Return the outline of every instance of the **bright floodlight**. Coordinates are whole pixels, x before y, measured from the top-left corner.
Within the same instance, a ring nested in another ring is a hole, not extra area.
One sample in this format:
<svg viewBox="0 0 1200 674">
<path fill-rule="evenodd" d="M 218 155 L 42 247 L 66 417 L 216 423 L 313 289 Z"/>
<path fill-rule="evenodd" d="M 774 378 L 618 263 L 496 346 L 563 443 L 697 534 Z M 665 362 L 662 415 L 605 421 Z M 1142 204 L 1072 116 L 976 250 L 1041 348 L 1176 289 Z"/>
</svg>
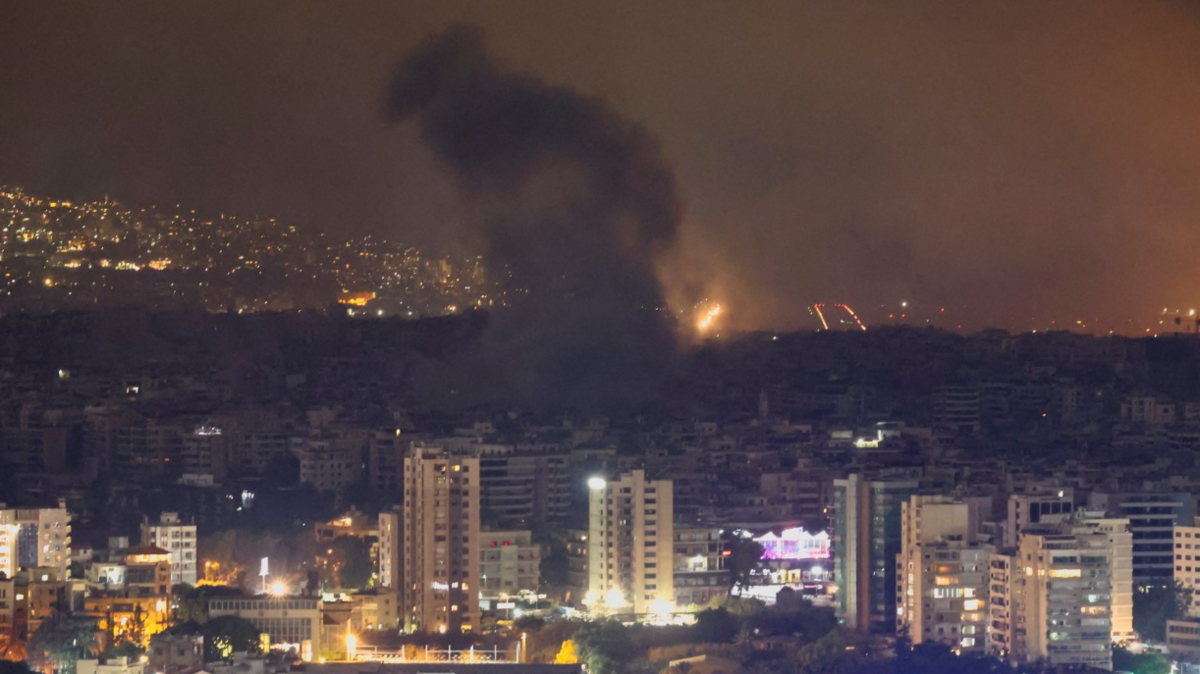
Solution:
<svg viewBox="0 0 1200 674">
<path fill-rule="evenodd" d="M 277 597 L 281 597 L 287 594 L 288 590 L 287 585 L 282 581 L 275 581 L 269 586 L 270 594 Z"/>
<path fill-rule="evenodd" d="M 590 477 L 587 482 L 587 486 L 592 490 L 600 490 L 605 488 L 607 483 L 604 478 L 597 476 Z"/>
</svg>

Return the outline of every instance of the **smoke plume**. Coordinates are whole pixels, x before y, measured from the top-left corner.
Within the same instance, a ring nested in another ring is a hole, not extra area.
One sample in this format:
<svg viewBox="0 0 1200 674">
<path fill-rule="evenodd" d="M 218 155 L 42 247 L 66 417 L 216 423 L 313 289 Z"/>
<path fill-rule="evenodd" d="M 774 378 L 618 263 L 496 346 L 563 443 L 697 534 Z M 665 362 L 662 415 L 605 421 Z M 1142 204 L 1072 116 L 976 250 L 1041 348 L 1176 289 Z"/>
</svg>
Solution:
<svg viewBox="0 0 1200 674">
<path fill-rule="evenodd" d="M 509 399 L 589 406 L 633 401 L 649 393 L 676 351 L 674 328 L 654 269 L 657 258 L 673 246 L 681 214 L 673 175 L 661 157 L 657 142 L 641 127 L 623 119 L 602 100 L 508 70 L 487 56 L 481 32 L 460 24 L 426 40 L 403 61 L 389 89 L 389 114 L 397 120 L 415 120 L 423 140 L 454 174 L 463 197 L 479 215 L 475 226 L 493 273 L 507 273 L 511 307 L 496 312 L 484 335 L 485 347 L 462 386 L 500 386 Z"/>
</svg>

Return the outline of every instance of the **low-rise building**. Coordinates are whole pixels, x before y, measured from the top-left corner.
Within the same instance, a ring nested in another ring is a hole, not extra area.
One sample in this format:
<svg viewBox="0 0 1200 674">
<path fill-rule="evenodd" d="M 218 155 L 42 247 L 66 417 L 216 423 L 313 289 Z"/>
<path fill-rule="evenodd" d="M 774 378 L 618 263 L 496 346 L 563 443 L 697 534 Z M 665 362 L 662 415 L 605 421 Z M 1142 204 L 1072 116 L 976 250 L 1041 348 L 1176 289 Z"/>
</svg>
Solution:
<svg viewBox="0 0 1200 674">
<path fill-rule="evenodd" d="M 311 661 L 322 652 L 321 634 L 322 614 L 322 603 L 319 599 L 306 597 L 276 597 L 268 595 L 212 598 L 209 602 L 209 618 L 231 615 L 246 619 L 262 632 L 267 634 L 272 646 L 287 646 L 295 648 L 302 659 Z"/>
</svg>

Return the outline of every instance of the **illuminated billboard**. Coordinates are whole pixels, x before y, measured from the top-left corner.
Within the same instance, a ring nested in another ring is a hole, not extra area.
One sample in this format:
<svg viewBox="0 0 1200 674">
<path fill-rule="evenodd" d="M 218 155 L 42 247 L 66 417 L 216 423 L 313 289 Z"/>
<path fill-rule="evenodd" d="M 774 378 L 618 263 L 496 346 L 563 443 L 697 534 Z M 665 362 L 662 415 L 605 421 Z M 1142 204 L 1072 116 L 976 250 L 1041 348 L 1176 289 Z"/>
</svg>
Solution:
<svg viewBox="0 0 1200 674">
<path fill-rule="evenodd" d="M 784 530 L 778 536 L 771 532 L 754 540 L 763 546 L 764 550 L 763 560 L 805 560 L 828 559 L 830 555 L 830 540 L 828 534 L 823 531 L 814 535 L 809 533 L 802 528 L 798 527 Z"/>
</svg>

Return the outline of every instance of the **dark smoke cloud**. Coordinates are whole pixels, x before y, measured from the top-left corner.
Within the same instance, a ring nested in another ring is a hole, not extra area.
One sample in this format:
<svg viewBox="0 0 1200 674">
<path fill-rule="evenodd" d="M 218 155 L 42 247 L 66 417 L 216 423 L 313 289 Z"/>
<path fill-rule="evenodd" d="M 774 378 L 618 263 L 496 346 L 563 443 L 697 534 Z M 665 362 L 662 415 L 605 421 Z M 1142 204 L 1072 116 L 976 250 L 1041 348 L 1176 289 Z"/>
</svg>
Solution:
<svg viewBox="0 0 1200 674">
<path fill-rule="evenodd" d="M 500 385 L 509 399 L 592 406 L 635 401 L 648 394 L 676 352 L 674 329 L 655 270 L 656 260 L 673 245 L 681 215 L 673 176 L 662 159 L 657 142 L 640 127 L 620 118 L 604 101 L 506 69 L 487 57 L 481 30 L 457 24 L 419 45 L 402 64 L 388 91 L 388 113 L 398 120 L 415 120 L 424 141 L 453 172 L 464 198 L 478 214 L 473 220 L 492 273 L 511 273 L 510 287 L 520 288 L 510 309 L 497 312 L 485 335 L 485 353 L 469 364 L 463 385 L 488 390 Z"/>
</svg>

